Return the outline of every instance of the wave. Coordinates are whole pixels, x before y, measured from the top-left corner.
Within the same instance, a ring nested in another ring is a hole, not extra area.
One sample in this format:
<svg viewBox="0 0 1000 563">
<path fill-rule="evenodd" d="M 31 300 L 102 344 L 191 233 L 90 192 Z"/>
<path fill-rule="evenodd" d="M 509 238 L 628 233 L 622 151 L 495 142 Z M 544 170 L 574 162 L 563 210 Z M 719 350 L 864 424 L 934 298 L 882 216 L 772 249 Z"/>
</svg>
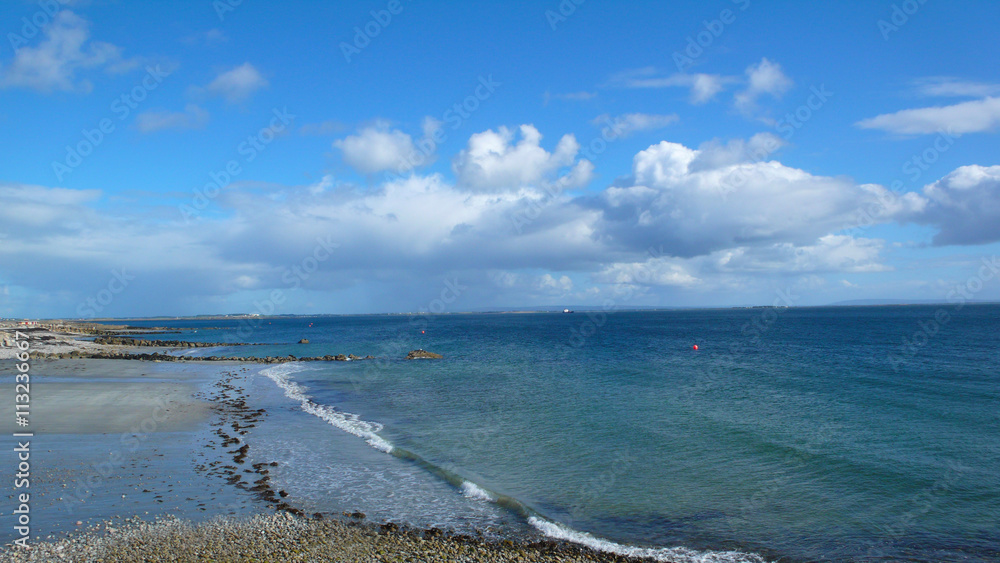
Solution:
<svg viewBox="0 0 1000 563">
<path fill-rule="evenodd" d="M 461 487 L 462 492 L 464 496 L 470 499 L 490 502 L 494 502 L 495 498 L 488 491 L 469 481 L 463 481 Z"/>
<path fill-rule="evenodd" d="M 305 388 L 288 378 L 291 374 L 307 370 L 304 365 L 292 362 L 262 370 L 260 374 L 269 378 L 283 391 L 288 398 L 299 402 L 302 410 L 319 418 L 339 429 L 366 440 L 369 445 L 378 450 L 388 453 L 393 453 L 393 445 L 377 434 L 382 430 L 383 426 L 379 423 L 362 420 L 358 415 L 337 410 L 329 406 L 314 402 L 306 393 Z"/>
<path fill-rule="evenodd" d="M 620 544 L 599 538 L 585 532 L 578 531 L 557 523 L 552 522 L 536 516 L 528 517 L 529 524 L 547 537 L 579 544 L 595 550 L 629 557 L 646 558 L 662 562 L 685 563 L 767 563 L 758 555 L 735 551 L 698 551 L 682 547 L 664 548 L 645 548 Z"/>
<path fill-rule="evenodd" d="M 292 362 L 264 369 L 259 373 L 271 379 L 282 390 L 288 398 L 299 402 L 303 411 L 318 417 L 335 427 L 365 440 L 372 447 L 401 459 L 413 462 L 459 489 L 464 496 L 471 500 L 496 504 L 524 518 L 534 528 L 547 537 L 579 544 L 595 550 L 620 555 L 677 563 L 767 563 L 761 556 L 735 551 L 698 551 L 682 547 L 666 548 L 646 548 L 620 544 L 547 520 L 515 498 L 506 495 L 493 493 L 451 471 L 436 465 L 405 449 L 397 448 L 377 434 L 383 428 L 382 424 L 363 420 L 356 414 L 338 411 L 329 406 L 316 403 L 307 395 L 304 387 L 291 380 L 290 375 L 310 369 L 303 364 Z"/>
</svg>

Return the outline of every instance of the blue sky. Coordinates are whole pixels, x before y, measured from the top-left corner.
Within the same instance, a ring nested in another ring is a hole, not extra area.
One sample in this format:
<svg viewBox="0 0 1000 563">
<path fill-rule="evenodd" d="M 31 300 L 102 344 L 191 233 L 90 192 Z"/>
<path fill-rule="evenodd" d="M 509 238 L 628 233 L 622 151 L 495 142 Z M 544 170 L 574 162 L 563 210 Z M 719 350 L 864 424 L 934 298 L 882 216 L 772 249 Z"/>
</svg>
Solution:
<svg viewBox="0 0 1000 563">
<path fill-rule="evenodd" d="M 781 291 L 802 306 L 857 299 L 1000 299 L 995 260 L 1000 251 L 1000 60 L 995 55 L 1000 6 L 990 1 L 841 3 L 740 0 L 617 3 L 600 1 L 451 3 L 411 1 L 331 2 L 205 1 L 160 3 L 43 0 L 0 5 L 0 155 L 0 316 L 77 317 L 220 313 L 360 313 L 547 305 L 646 306 L 720 306 L 773 303 Z"/>
</svg>

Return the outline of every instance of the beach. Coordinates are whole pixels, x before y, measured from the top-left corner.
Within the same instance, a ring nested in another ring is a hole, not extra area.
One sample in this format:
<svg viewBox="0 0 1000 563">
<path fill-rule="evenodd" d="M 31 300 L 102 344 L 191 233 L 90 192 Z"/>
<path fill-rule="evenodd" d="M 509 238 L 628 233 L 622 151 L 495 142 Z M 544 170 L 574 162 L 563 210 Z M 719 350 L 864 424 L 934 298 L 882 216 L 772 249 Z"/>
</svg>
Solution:
<svg viewBox="0 0 1000 563">
<path fill-rule="evenodd" d="M 635 559 L 595 552 L 566 543 L 550 542 L 517 545 L 511 542 L 489 542 L 469 536 L 442 536 L 439 531 L 406 530 L 329 520 L 298 518 L 285 512 L 276 514 L 261 514 L 238 520 L 216 520 L 195 526 L 180 520 L 169 518 L 149 523 L 138 520 L 111 522 L 74 538 L 40 545 L 30 551 L 22 550 L 9 554 L 12 562 L 45 561 L 165 562 L 208 561 L 252 562 L 267 561 L 323 561 L 356 562 L 409 561 L 496 563 L 505 562 L 621 562 Z"/>
<path fill-rule="evenodd" d="M 163 362 L 82 358 L 31 360 L 32 407 L 30 428 L 19 428 L 7 417 L 0 428 L 5 451 L 27 444 L 31 452 L 30 502 L 31 530 L 26 548 L 12 543 L 18 536 L 5 529 L 6 544 L 0 551 L 0 558 L 13 561 L 256 561 L 277 560 L 300 561 L 621 561 L 625 558 L 561 542 L 514 542 L 430 529 L 412 529 L 389 522 L 368 522 L 362 513 L 308 514 L 284 501 L 288 493 L 270 488 L 268 474 L 278 461 L 251 462 L 254 457 L 243 438 L 266 413 L 248 408 L 240 380 L 250 369 L 236 362 Z M 75 334 L 43 330 L 32 333 L 32 352 L 44 354 L 104 354 L 108 347 L 78 340 Z M 9 489 L 0 519 L 11 520 L 19 491 Z M 15 374 L 9 347 L 0 374 L 6 376 Z M 15 473 L 10 455 L 3 460 L 5 472 Z M 143 353 L 140 349 L 119 347 L 116 352 Z M 33 436 L 10 438 L 15 433 L 28 431 Z"/>
</svg>

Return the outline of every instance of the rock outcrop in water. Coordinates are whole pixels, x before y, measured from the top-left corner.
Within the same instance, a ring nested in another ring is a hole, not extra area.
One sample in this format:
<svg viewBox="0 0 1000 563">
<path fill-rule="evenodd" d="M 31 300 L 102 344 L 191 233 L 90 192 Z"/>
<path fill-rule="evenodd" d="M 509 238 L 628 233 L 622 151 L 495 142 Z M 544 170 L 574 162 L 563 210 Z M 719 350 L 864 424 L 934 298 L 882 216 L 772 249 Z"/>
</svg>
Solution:
<svg viewBox="0 0 1000 563">
<path fill-rule="evenodd" d="M 406 358 L 407 360 L 418 359 L 440 359 L 444 357 L 442 355 L 420 349 L 418 349 L 409 352 Z"/>
<path fill-rule="evenodd" d="M 297 343 L 300 344 L 309 344 L 309 340 L 304 338 Z"/>
</svg>

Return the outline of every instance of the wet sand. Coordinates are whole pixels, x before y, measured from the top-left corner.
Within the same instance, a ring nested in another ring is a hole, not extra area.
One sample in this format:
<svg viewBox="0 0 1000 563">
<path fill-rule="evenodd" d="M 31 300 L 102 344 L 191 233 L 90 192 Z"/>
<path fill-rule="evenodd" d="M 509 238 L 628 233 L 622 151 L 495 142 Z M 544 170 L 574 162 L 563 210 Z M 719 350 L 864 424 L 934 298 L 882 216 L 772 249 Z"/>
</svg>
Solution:
<svg viewBox="0 0 1000 563">
<path fill-rule="evenodd" d="M 205 391 L 232 365 L 185 365 L 97 360 L 37 360 L 32 362 L 30 425 L 25 428 L 14 426 L 14 416 L 0 417 L 0 449 L 10 452 L 21 442 L 30 441 L 31 540 L 62 537 L 66 532 L 85 529 L 105 520 L 139 516 L 146 518 L 171 514 L 195 521 L 217 515 L 245 515 L 260 510 L 259 503 L 252 495 L 229 486 L 221 476 L 209 474 L 207 467 L 223 463 L 225 452 L 205 447 L 211 443 L 211 423 L 217 409 Z M 7 484 L 0 495 L 0 542 L 7 543 L 16 538 L 12 526 L 16 495 L 27 491 Z M 17 472 L 14 454 L 0 456 L 0 472 L 11 477 Z M 13 381 L 13 362 L 0 362 L 0 376 Z M 32 437 L 13 437 L 12 432 L 33 433 Z"/>
</svg>

